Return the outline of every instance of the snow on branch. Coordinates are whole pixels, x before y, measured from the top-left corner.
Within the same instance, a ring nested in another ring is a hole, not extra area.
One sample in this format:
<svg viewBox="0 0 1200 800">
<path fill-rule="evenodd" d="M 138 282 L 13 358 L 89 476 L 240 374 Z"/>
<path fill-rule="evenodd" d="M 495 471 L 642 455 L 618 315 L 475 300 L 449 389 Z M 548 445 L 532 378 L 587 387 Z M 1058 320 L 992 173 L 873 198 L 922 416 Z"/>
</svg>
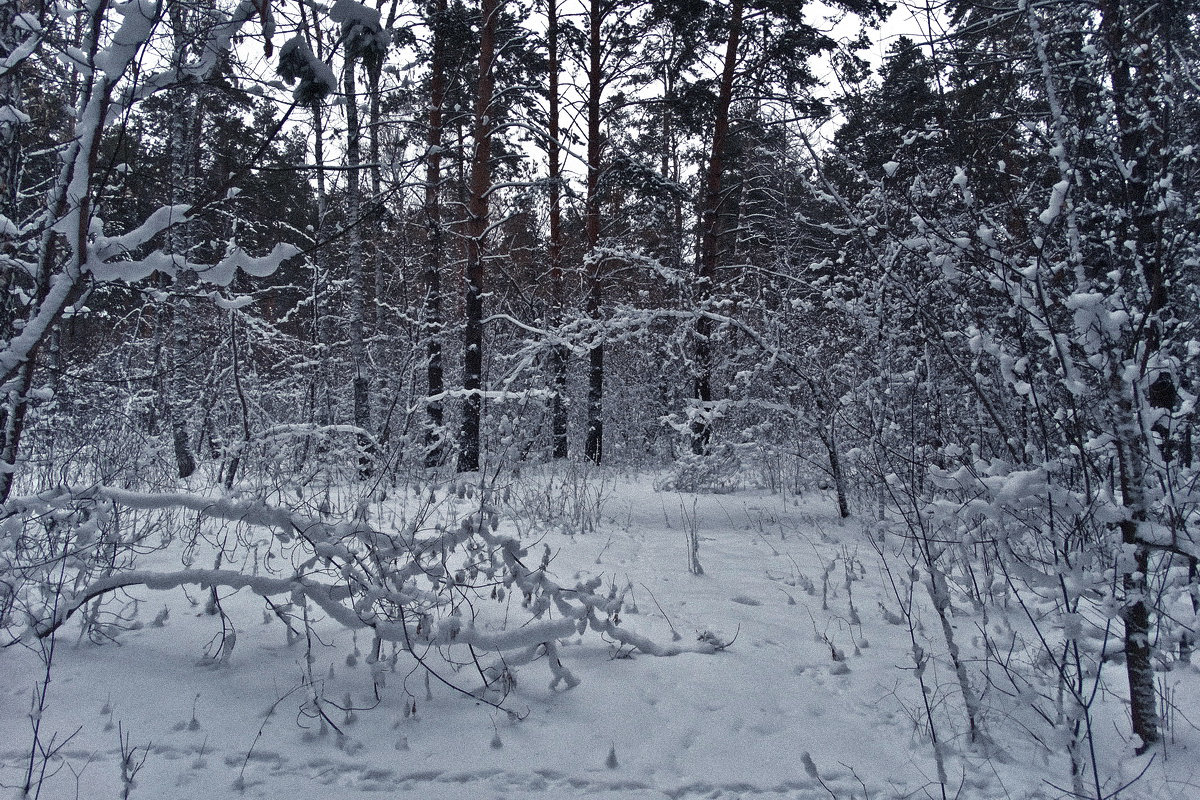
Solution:
<svg viewBox="0 0 1200 800">
<path fill-rule="evenodd" d="M 7 383 L 19 365 L 27 360 L 61 312 L 75 286 L 75 280 L 65 273 L 52 276 L 50 289 L 37 311 L 26 323 L 19 334 L 8 341 L 0 354 L 0 373 L 3 383 Z"/>
<path fill-rule="evenodd" d="M 201 264 L 187 261 L 183 256 L 156 250 L 144 257 L 126 261 L 115 261 L 89 260 L 87 268 L 98 280 L 135 282 L 146 278 L 156 271 L 169 276 L 174 276 L 185 270 L 193 271 L 200 280 L 219 286 L 229 286 L 239 270 L 254 277 L 263 277 L 274 273 L 283 262 L 302 252 L 296 246 L 279 242 L 267 255 L 260 257 L 251 256 L 239 247 L 234 247 L 225 257 L 215 264 Z"/>
<path fill-rule="evenodd" d="M 428 525 L 425 516 L 400 530 L 376 530 L 358 515 L 341 521 L 313 518 L 255 500 L 207 496 L 183 492 L 155 493 L 100 486 L 81 490 L 60 489 L 6 503 L 7 522 L 70 518 L 85 528 L 97 517 L 116 516 L 118 507 L 127 511 L 194 512 L 200 517 L 275 530 L 277 546 L 291 546 L 292 574 L 251 574 L 229 569 L 184 569 L 176 571 L 105 570 L 96 575 L 78 567 L 79 557 L 56 556 L 68 578 L 57 587 L 26 594 L 42 598 L 18 618 L 4 619 L 12 644 L 49 636 L 91 602 L 117 590 L 138 587 L 161 591 L 185 585 L 250 591 L 264 597 L 286 596 L 296 604 L 312 603 L 343 628 L 370 629 L 379 640 L 426 648 L 464 646 L 497 653 L 546 651 L 556 685 L 578 683 L 552 652 L 557 640 L 592 632 L 651 655 L 669 656 L 687 652 L 713 653 L 723 646 L 707 639 L 690 644 L 663 644 L 623 626 L 619 620 L 625 594 L 614 587 L 601 594 L 602 576 L 563 587 L 551 578 L 549 548 L 536 561 L 518 539 L 498 532 L 498 512 L 486 502 L 442 524 Z M 503 604 L 507 595 L 521 598 L 528 617 L 518 626 L 504 625 L 504 616 L 487 612 L 485 597 Z M 22 564 L 11 550 L 0 554 L 7 573 L 46 583 L 46 559 L 38 557 L 38 564 Z"/>
<path fill-rule="evenodd" d="M 139 52 L 149 40 L 152 32 L 160 17 L 162 9 L 160 3 L 149 0 L 130 0 L 114 7 L 115 11 L 123 17 L 122 23 L 114 34 L 110 43 L 95 56 L 94 65 L 106 75 L 111 83 L 116 83 L 123 75 Z"/>
<path fill-rule="evenodd" d="M 121 106 L 126 106 L 182 81 L 202 81 L 208 78 L 220 62 L 221 56 L 230 49 L 233 39 L 250 20 L 257 16 L 261 17 L 264 36 L 268 37 L 275 30 L 269 2 L 259 0 L 241 0 L 236 7 L 210 29 L 200 50 L 200 57 L 193 62 L 178 68 L 173 66 L 148 75 L 128 88 L 122 99 Z M 142 31 L 148 39 L 152 26 Z M 146 0 L 139 1 L 148 5 Z"/>
</svg>

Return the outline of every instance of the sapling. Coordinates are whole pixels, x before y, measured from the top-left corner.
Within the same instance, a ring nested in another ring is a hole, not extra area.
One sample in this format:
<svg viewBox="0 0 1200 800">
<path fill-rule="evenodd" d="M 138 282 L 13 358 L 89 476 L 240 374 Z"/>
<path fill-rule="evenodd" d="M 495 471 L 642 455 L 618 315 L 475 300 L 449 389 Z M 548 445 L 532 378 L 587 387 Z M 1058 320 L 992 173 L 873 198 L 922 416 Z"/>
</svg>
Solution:
<svg viewBox="0 0 1200 800">
<path fill-rule="evenodd" d="M 910 566 L 910 578 L 898 580 L 890 565 L 888 555 L 883 552 L 881 543 L 871 539 L 879 555 L 880 566 L 901 612 L 900 619 L 907 629 L 913 666 L 912 673 L 917 682 L 921 696 L 923 716 L 937 770 L 937 778 L 941 800 L 948 800 L 945 752 L 939 734 L 934 712 L 933 687 L 926 681 L 926 671 L 929 664 L 929 654 L 918 641 L 919 625 L 915 615 L 914 592 L 915 572 Z M 881 603 L 881 609 L 888 613 Z"/>
<path fill-rule="evenodd" d="M 83 773 L 91 764 L 95 758 L 95 754 L 89 754 L 87 758 L 81 766 L 77 767 L 69 761 L 66 762 L 66 767 L 71 771 L 75 786 L 74 793 L 74 800 L 81 800 L 81 778 Z"/>
<path fill-rule="evenodd" d="M 693 504 L 690 516 L 680 496 L 681 517 L 687 550 L 689 572 L 696 576 L 704 575 L 704 570 L 699 559 L 700 542 L 698 531 L 697 516 L 696 512 L 697 500 L 693 497 Z"/>
<path fill-rule="evenodd" d="M 43 665 L 42 679 L 33 686 L 29 716 L 32 732 L 32 736 L 21 793 L 22 798 L 31 797 L 35 800 L 39 797 L 46 778 L 49 764 L 72 739 L 82 730 L 82 725 L 61 741 L 56 742 L 58 735 L 57 731 L 44 739 L 43 727 L 49 689 L 51 684 L 57 643 L 57 637 L 52 636 L 37 642 L 37 650 Z M 65 559 L 58 569 L 58 590 L 53 596 L 53 607 L 57 607 L 60 599 L 65 568 Z M 107 708 L 111 717 L 111 706 L 107 699 L 101 714 Z"/>
<path fill-rule="evenodd" d="M 655 606 L 658 610 L 661 616 L 667 624 L 672 636 L 672 641 L 679 641 L 682 637 L 676 629 L 670 618 L 666 613 L 650 588 L 644 583 L 639 584 L 646 590 Z"/>
<path fill-rule="evenodd" d="M 196 714 L 196 709 L 200 695 L 198 692 L 194 697 L 190 720 L 185 722 L 183 721 L 178 722 L 172 729 L 176 731 L 198 731 L 201 727 Z"/>
<path fill-rule="evenodd" d="M 151 747 L 150 743 L 140 747 L 131 745 L 131 734 L 123 732 L 122 724 L 119 720 L 117 724 L 120 761 L 119 767 L 122 790 L 121 796 L 122 800 L 127 800 L 137 785 L 135 778 L 146 762 Z M 141 750 L 140 758 L 137 753 Z"/>
<path fill-rule="evenodd" d="M 306 687 L 303 680 L 275 699 L 267 709 L 252 741 L 245 755 L 242 759 L 237 778 L 233 781 L 233 787 L 240 792 L 244 791 L 247 787 L 245 776 L 245 772 L 253 754 L 255 748 L 262 736 L 266 726 L 282 702 L 296 692 Z M 227 757 L 226 761 L 232 766 L 236 761 L 236 757 Z M 229 758 L 233 759 L 231 764 Z"/>
<path fill-rule="evenodd" d="M 206 734 L 197 752 L 197 756 L 193 761 L 191 765 L 192 769 L 205 769 L 208 765 L 205 755 L 207 751 L 207 734 Z"/>
</svg>

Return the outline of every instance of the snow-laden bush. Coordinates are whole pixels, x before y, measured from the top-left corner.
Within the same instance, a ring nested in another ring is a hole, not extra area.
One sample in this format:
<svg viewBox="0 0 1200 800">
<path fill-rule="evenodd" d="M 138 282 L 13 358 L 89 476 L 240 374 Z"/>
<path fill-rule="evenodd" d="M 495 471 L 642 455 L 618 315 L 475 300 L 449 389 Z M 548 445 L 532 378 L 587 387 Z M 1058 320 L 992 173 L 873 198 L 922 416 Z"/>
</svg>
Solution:
<svg viewBox="0 0 1200 800">
<path fill-rule="evenodd" d="M 666 476 L 655 484 L 658 490 L 687 492 L 710 492 L 719 493 L 730 492 L 740 487 L 743 477 L 742 461 L 736 447 L 728 442 L 714 447 L 710 453 L 685 455 L 676 462 Z"/>
<path fill-rule="evenodd" d="M 49 637 L 82 611 L 88 628 L 97 630 L 108 617 L 128 626 L 141 624 L 119 609 L 116 596 L 141 589 L 164 590 L 191 585 L 207 590 L 244 588 L 263 597 L 269 608 L 293 630 L 307 626 L 311 609 L 352 631 L 368 631 L 374 639 L 368 660 L 379 674 L 383 644 L 392 643 L 441 680 L 444 665 L 492 656 L 495 663 L 481 666 L 482 685 L 467 690 L 499 706 L 511 685 L 510 668 L 545 657 L 554 686 L 572 687 L 579 681 L 557 657 L 558 641 L 590 632 L 655 656 L 717 649 L 710 643 L 661 645 L 620 624 L 625 591 L 597 576 L 566 587 L 553 580 L 549 548 L 534 552 L 503 530 L 494 491 L 461 483 L 440 494 L 432 488 L 409 508 L 393 509 L 391 526 L 372 525 L 370 505 L 364 501 L 340 518 L 328 513 L 313 517 L 251 498 L 136 492 L 111 487 L 61 488 L 8 502 L 0 543 L 0 569 L 6 578 L 1 621 L 8 644 L 30 643 Z M 137 559 L 147 548 L 181 547 L 186 560 L 180 569 L 144 569 Z M 213 569 L 192 567 L 205 546 L 218 553 Z M 228 659 L 235 642 L 223 637 L 213 658 Z M 184 522 L 193 525 L 191 537 L 175 537 Z"/>
<path fill-rule="evenodd" d="M 507 504 L 512 508 L 515 517 L 536 527 L 557 528 L 568 534 L 594 532 L 600 525 L 604 510 L 613 493 L 614 483 L 612 477 L 588 462 L 570 461 L 558 468 L 522 470 L 519 477 L 514 476 L 509 487 L 504 493 Z"/>
</svg>

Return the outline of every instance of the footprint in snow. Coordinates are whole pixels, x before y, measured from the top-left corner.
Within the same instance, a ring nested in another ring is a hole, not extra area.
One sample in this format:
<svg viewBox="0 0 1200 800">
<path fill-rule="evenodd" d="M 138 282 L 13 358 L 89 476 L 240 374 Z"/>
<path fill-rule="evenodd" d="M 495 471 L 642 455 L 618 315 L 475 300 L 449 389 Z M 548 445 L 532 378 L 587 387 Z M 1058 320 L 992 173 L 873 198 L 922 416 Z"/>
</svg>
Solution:
<svg viewBox="0 0 1200 800">
<path fill-rule="evenodd" d="M 761 606 L 763 601 L 744 595 L 738 595 L 731 598 L 731 602 L 737 603 L 742 605 L 751 606 Z"/>
</svg>

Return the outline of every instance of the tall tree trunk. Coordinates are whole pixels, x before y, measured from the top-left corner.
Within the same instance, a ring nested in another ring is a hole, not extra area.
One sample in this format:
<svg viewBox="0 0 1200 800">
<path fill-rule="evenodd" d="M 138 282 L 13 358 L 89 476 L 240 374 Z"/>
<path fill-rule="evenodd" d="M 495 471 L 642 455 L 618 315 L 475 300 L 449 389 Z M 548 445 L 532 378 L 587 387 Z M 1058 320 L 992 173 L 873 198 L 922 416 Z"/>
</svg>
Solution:
<svg viewBox="0 0 1200 800">
<path fill-rule="evenodd" d="M 431 23 L 432 33 L 432 50 L 424 196 L 425 246 L 423 254 L 423 277 L 425 293 L 423 334 L 425 339 L 426 360 L 428 428 L 425 439 L 425 466 L 431 468 L 440 465 L 444 459 L 444 382 L 441 338 L 443 331 L 440 276 L 443 250 L 443 227 L 440 203 L 441 161 L 443 117 L 446 89 L 444 58 L 445 43 L 442 31 L 446 9 L 446 0 L 434 0 Z"/>
<path fill-rule="evenodd" d="M 180 356 L 187 350 L 189 322 L 187 313 L 190 307 L 187 298 L 193 287 L 194 275 L 191 270 L 183 269 L 175 281 L 170 297 L 168 314 L 170 330 L 165 340 L 164 356 L 165 388 L 163 402 L 170 427 L 177 470 L 179 478 L 186 478 L 193 474 L 196 468 L 195 459 L 190 450 L 187 418 L 181 411 L 185 390 L 184 371 L 179 362 Z"/>
<path fill-rule="evenodd" d="M 585 211 L 586 262 L 588 269 L 587 313 L 594 323 L 599 323 L 602 300 L 602 262 L 597 251 L 601 226 L 601 206 L 599 194 L 599 184 L 601 164 L 601 129 L 600 104 L 603 85 L 601 41 L 602 10 L 600 0 L 590 0 L 589 20 L 587 193 Z M 585 448 L 585 456 L 595 463 L 601 463 L 603 456 L 603 409 L 604 345 L 602 337 L 597 337 L 589 351 L 587 422 Z"/>
<path fill-rule="evenodd" d="M 668 49 L 664 54 L 660 65 L 663 88 L 663 104 L 661 126 L 660 172 L 663 179 L 678 185 L 680 181 L 680 162 L 673 119 L 673 104 L 676 100 L 677 89 L 676 56 L 676 41 L 673 35 L 663 42 Z M 670 265 L 675 270 L 681 269 L 684 235 L 683 212 L 683 199 L 677 191 L 671 194 L 671 227 L 669 243 Z"/>
<path fill-rule="evenodd" d="M 316 216 L 313 222 L 313 241 L 324 244 L 328 207 L 328 189 L 326 180 L 324 138 L 325 128 L 321 102 L 316 100 L 309 106 L 312 122 L 313 159 L 316 189 Z M 322 316 L 322 306 L 325 283 L 324 260 L 325 247 L 317 247 L 310 256 L 311 278 L 311 295 L 310 344 L 315 355 L 325 340 Z M 327 381 L 325 377 L 326 364 L 323 358 L 313 357 L 309 380 L 307 420 L 310 424 L 319 423 L 323 425 L 330 423 Z M 318 59 L 324 59 L 324 45 L 319 28 L 310 29 L 305 7 L 302 3 L 299 7 L 302 33 Z M 307 459 L 312 438 L 306 436 L 300 456 L 300 464 Z"/>
<path fill-rule="evenodd" d="M 33 296 L 19 338 L 11 326 L 3 333 L 10 337 L 0 351 L 0 385 L 7 394 L 0 415 L 0 503 L 7 499 L 13 487 L 17 461 L 37 355 L 48 331 L 59 318 L 79 283 L 87 255 L 88 238 L 90 234 L 92 177 L 97 171 L 104 120 L 109 109 L 114 81 L 102 70 L 94 68 L 104 28 L 107 8 L 105 3 L 95 3 L 86 19 L 81 15 L 77 23 L 80 31 L 87 31 L 86 40 L 81 36 L 78 52 L 86 55 L 86 63 L 92 65 L 76 106 L 83 111 L 74 119 L 73 134 L 60 160 L 60 169 L 46 198 L 47 217 L 65 225 L 46 228 L 40 237 Z M 60 241 L 69 253 L 65 269 L 53 273 L 60 256 Z M 74 206 L 69 214 L 69 198 L 73 195 Z"/>
<path fill-rule="evenodd" d="M 1159 231 L 1161 210 L 1151 188 L 1159 181 L 1165 142 L 1162 111 L 1165 98 L 1154 95 L 1163 88 L 1151 43 L 1164 34 L 1162 15 L 1145 12 L 1138 4 L 1109 0 L 1101 5 L 1102 25 L 1111 60 L 1110 72 L 1120 157 L 1127 174 L 1123 185 L 1124 219 L 1129 228 L 1122 238 L 1132 245 L 1129 274 L 1140 275 L 1146 296 L 1140 338 L 1125 359 L 1113 358 L 1112 388 L 1117 422 L 1115 433 L 1121 494 L 1127 517 L 1120 523 L 1122 541 L 1132 559 L 1126 559 L 1121 575 L 1126 598 L 1122 613 L 1132 729 L 1142 740 L 1141 752 L 1161 740 L 1152 657 L 1151 592 L 1148 573 L 1150 552 L 1141 532 L 1149 518 L 1145 484 L 1151 451 L 1137 413 L 1144 387 L 1151 381 L 1146 368 L 1159 360 L 1168 308 Z M 1137 378 L 1130 381 L 1130 366 L 1136 370 Z"/>
<path fill-rule="evenodd" d="M 0 462 L 5 468 L 0 474 L 0 502 L 7 498 L 12 482 L 11 468 L 15 465 L 20 435 L 24 425 L 27 394 L 32 385 L 33 371 L 32 361 L 26 361 L 21 366 L 17 379 L 0 406 Z M 10 113 L 0 123 L 0 215 L 19 223 L 18 203 L 21 159 L 20 115 Z M 0 330 L 10 335 L 17 310 L 15 306 L 17 293 L 13 291 L 17 270 L 5 269 L 0 284 Z M 21 38 L 12 22 L 18 11 L 16 2 L 0 6 L 0 60 L 9 55 L 17 46 Z M 20 88 L 21 67 L 13 67 L 0 76 L 0 107 L 7 106 L 19 112 L 23 106 Z"/>
<path fill-rule="evenodd" d="M 171 330 L 166 342 L 166 390 L 162 399 L 170 426 L 177 469 L 180 478 L 186 478 L 195 472 L 196 464 L 190 449 L 187 419 L 181 408 L 185 403 L 184 371 L 179 368 L 179 361 L 187 347 L 189 326 L 187 297 L 195 276 L 186 264 L 192 247 L 190 225 L 185 223 L 172 226 L 167 232 L 167 246 L 176 263 L 176 277 L 171 295 L 169 315 Z M 172 113 L 169 149 L 171 156 L 171 178 L 170 201 L 173 206 L 192 200 L 190 139 L 193 132 L 192 117 L 200 115 L 200 108 L 188 88 L 176 88 L 172 94 Z M 170 19 L 174 44 L 173 60 L 176 70 L 181 70 L 186 60 L 186 49 L 189 42 L 189 27 L 179 4 L 171 4 Z"/>
<path fill-rule="evenodd" d="M 28 395 L 32 387 L 34 372 L 34 359 L 30 359 L 21 364 L 15 380 L 8 384 L 9 390 L 0 411 L 0 502 L 6 501 L 12 488 L 21 437 L 23 432 L 28 405 Z"/>
<path fill-rule="evenodd" d="M 549 240 L 548 253 L 552 293 L 552 321 L 555 327 L 562 325 L 564 314 L 563 304 L 564 284 L 562 264 L 560 136 L 559 113 L 559 77 L 560 63 L 558 49 L 559 22 L 557 0 L 548 0 L 548 58 L 549 80 L 548 93 L 549 115 L 549 138 L 548 149 L 550 185 L 549 190 Z M 553 457 L 560 459 L 568 457 L 568 412 L 565 397 L 569 348 L 557 343 L 553 348 L 550 359 L 551 379 L 553 389 L 552 412 Z"/>
<path fill-rule="evenodd" d="M 503 0 L 482 0 L 476 104 L 473 123 L 474 152 L 471 167 L 468 202 L 464 348 L 464 389 L 463 418 L 457 467 L 459 472 L 473 472 L 479 470 L 481 443 L 483 341 L 484 241 L 488 226 L 492 122 L 489 118 L 495 83 L 493 68 L 498 20 Z"/>
<path fill-rule="evenodd" d="M 314 103 L 311 108 L 313 128 L 313 155 L 316 177 L 316 217 L 314 227 L 314 239 L 318 242 L 323 242 L 328 209 L 328 193 L 324 165 L 324 128 L 321 105 Z M 310 343 L 315 354 L 323 342 L 322 309 L 324 287 L 323 248 L 318 248 L 311 256 L 312 279 L 311 294 L 312 316 L 311 320 Z M 328 424 L 325 396 L 327 389 L 324 368 L 324 359 L 314 357 L 310 384 L 310 396 L 309 421 Z"/>
<path fill-rule="evenodd" d="M 1146 500 L 1141 482 L 1144 466 L 1135 438 L 1140 432 L 1127 431 L 1131 438 L 1117 444 L 1119 478 L 1123 503 L 1129 516 L 1120 523 L 1122 541 L 1132 558 L 1124 560 L 1122 579 L 1125 601 L 1122 611 L 1126 668 L 1129 689 L 1132 729 L 1143 741 L 1137 752 L 1144 752 L 1160 740 L 1154 670 L 1152 660 L 1151 599 L 1148 579 L 1149 549 L 1140 535 L 1146 520 Z M 1127 412 L 1127 425 L 1136 424 L 1130 406 L 1122 401 L 1122 411 Z"/>
<path fill-rule="evenodd" d="M 696 302 L 701 315 L 697 317 L 694 327 L 695 349 L 695 366 L 694 393 L 699 406 L 692 424 L 692 447 L 695 454 L 707 453 L 711 444 L 712 372 L 711 338 L 713 331 L 712 321 L 704 315 L 713 292 L 718 263 L 722 182 L 733 88 L 744 10 L 744 0 L 733 0 L 717 104 L 715 111 L 711 151 L 707 169 L 701 219 L 701 243 L 697 273 Z"/>
<path fill-rule="evenodd" d="M 370 70 L 368 89 L 370 96 L 368 130 L 371 195 L 372 238 L 373 242 L 372 252 L 374 269 L 373 282 L 373 305 L 374 311 L 373 328 L 375 335 L 381 334 L 384 321 L 384 294 L 385 278 L 383 245 L 385 218 L 382 201 L 382 179 L 380 129 L 381 119 L 380 70 Z"/>
<path fill-rule="evenodd" d="M 20 136 L 22 117 L 17 113 L 9 113 L 0 118 L 0 214 L 15 222 L 19 220 L 18 204 L 22 152 Z M 16 48 L 23 38 L 13 22 L 18 10 L 18 3 L 13 2 L 0 5 L 0 61 L 5 60 Z M 14 112 L 20 112 L 24 105 L 21 90 L 22 67 L 14 65 L 0 73 L 0 107 L 9 106 Z M 0 301 L 6 310 L 10 301 L 6 290 Z M 6 269 L 5 290 L 11 272 Z M 8 322 L 8 315 L 3 315 L 0 322 Z"/>
<path fill-rule="evenodd" d="M 360 130 L 357 102 L 356 68 L 352 60 L 347 60 L 344 77 L 347 129 L 347 195 L 348 257 L 350 298 L 349 343 L 352 371 L 353 417 L 354 425 L 362 431 L 358 436 L 358 443 L 362 454 L 359 467 L 360 475 L 367 477 L 373 473 L 373 449 L 370 438 L 365 432 L 370 430 L 369 385 L 367 374 L 365 335 L 365 300 L 364 283 L 365 261 L 363 255 L 361 228 L 361 188 L 359 170 L 361 165 Z"/>
</svg>

